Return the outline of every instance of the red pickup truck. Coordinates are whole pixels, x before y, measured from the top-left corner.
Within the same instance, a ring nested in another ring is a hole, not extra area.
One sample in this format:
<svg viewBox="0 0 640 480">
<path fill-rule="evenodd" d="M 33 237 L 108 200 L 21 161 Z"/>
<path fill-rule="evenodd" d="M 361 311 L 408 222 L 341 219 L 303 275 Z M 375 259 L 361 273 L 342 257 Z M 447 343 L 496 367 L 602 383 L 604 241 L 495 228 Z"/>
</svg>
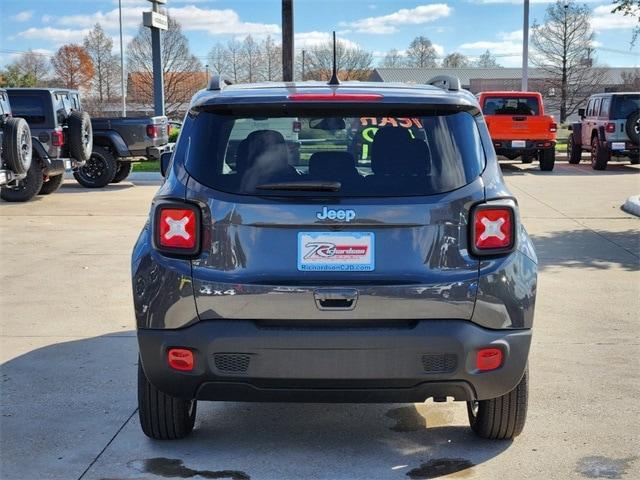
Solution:
<svg viewBox="0 0 640 480">
<path fill-rule="evenodd" d="M 550 171 L 554 169 L 557 125 L 553 117 L 545 114 L 541 95 L 536 92 L 520 92 L 498 91 L 496 92 L 483 92 L 479 94 L 479 101 L 497 154 L 512 160 L 520 156 L 523 163 L 531 163 L 535 157 L 539 160 L 540 169 L 544 171 Z"/>
</svg>

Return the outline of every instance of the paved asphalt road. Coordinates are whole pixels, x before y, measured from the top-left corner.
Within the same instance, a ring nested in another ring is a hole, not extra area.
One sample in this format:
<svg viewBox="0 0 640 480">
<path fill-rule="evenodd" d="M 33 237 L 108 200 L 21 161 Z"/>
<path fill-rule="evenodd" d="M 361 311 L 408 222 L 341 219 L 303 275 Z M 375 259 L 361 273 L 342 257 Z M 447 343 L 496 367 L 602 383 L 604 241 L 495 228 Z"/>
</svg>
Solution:
<svg viewBox="0 0 640 480">
<path fill-rule="evenodd" d="M 535 166 L 504 165 L 507 182 L 520 202 L 523 219 L 535 242 L 541 263 L 531 370 L 530 414 L 523 434 L 512 443 L 477 440 L 468 430 L 464 403 L 400 405 L 236 404 L 201 404 L 194 434 L 182 442 L 153 442 L 142 435 L 136 413 L 136 348 L 129 282 L 129 256 L 156 187 L 147 181 L 114 185 L 102 191 L 85 190 L 68 180 L 59 193 L 25 204 L 0 204 L 1 409 L 0 426 L 0 479 L 155 479 L 174 478 L 240 479 L 411 479 L 440 477 L 474 479 L 640 479 L 640 221 L 618 208 L 629 195 L 640 193 L 640 168 L 614 164 L 605 173 L 561 162 L 554 173 L 540 173 Z"/>
</svg>

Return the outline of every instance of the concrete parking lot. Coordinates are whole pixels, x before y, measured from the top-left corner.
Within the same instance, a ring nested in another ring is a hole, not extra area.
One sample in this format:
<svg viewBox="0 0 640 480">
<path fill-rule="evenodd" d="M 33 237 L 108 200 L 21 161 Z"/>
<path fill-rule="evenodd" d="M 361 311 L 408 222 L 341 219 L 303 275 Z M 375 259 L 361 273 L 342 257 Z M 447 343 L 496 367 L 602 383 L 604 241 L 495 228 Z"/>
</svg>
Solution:
<svg viewBox="0 0 640 480">
<path fill-rule="evenodd" d="M 158 182 L 136 181 L 111 186 L 103 190 L 86 190 L 68 180 L 59 193 L 24 204 L 0 204 L 0 266 L 1 360 L 0 479 L 160 479 L 164 478 L 249 479 L 403 479 L 450 478 L 481 479 L 640 479 L 640 220 L 619 209 L 626 197 L 640 192 L 640 167 L 612 163 L 607 171 L 595 172 L 587 165 L 572 166 L 562 162 L 550 173 L 541 173 L 535 165 L 503 164 L 508 184 L 520 202 L 523 220 L 534 240 L 541 263 L 534 340 L 531 356 L 530 411 L 524 432 L 513 443 L 478 440 L 467 427 L 465 404 L 363 405 L 200 403 L 195 433 L 184 441 L 158 442 L 147 439 L 139 428 L 136 407 L 136 347 L 129 278 L 129 256 Z"/>
</svg>

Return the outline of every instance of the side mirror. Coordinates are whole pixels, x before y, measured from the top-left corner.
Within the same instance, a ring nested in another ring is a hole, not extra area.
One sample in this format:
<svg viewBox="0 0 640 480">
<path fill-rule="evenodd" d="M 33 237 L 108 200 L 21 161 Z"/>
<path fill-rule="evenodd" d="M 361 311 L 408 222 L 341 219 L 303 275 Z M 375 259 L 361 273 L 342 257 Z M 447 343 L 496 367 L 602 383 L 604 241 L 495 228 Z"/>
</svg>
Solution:
<svg viewBox="0 0 640 480">
<path fill-rule="evenodd" d="M 160 161 L 160 168 L 161 174 L 164 178 L 165 177 L 172 158 L 173 152 L 165 152 L 161 154 Z"/>
<path fill-rule="evenodd" d="M 585 116 L 585 110 L 584 108 L 580 108 L 579 110 L 578 108 L 578 115 L 582 118 L 586 117 Z"/>
</svg>

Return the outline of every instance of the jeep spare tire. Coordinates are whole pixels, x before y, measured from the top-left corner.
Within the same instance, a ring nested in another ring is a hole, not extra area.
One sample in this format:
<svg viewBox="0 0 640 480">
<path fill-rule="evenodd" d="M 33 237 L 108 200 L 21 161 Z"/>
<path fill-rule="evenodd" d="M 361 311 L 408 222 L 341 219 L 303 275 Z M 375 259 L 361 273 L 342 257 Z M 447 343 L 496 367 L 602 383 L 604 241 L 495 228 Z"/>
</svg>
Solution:
<svg viewBox="0 0 640 480">
<path fill-rule="evenodd" d="M 16 174 L 24 174 L 28 171 L 32 161 L 32 141 L 30 129 L 26 121 L 21 118 L 9 118 L 3 128 L 3 140 L 2 151 L 3 157 L 8 167 Z"/>
<path fill-rule="evenodd" d="M 67 133 L 69 145 L 69 149 L 71 157 L 81 162 L 85 162 L 89 160 L 93 149 L 93 135 L 91 122 L 88 113 L 79 111 L 73 111 L 68 118 L 68 129 Z"/>
<path fill-rule="evenodd" d="M 632 142 L 637 144 L 640 143 L 640 110 L 637 110 L 628 117 L 625 126 L 626 132 L 629 138 Z"/>
</svg>

